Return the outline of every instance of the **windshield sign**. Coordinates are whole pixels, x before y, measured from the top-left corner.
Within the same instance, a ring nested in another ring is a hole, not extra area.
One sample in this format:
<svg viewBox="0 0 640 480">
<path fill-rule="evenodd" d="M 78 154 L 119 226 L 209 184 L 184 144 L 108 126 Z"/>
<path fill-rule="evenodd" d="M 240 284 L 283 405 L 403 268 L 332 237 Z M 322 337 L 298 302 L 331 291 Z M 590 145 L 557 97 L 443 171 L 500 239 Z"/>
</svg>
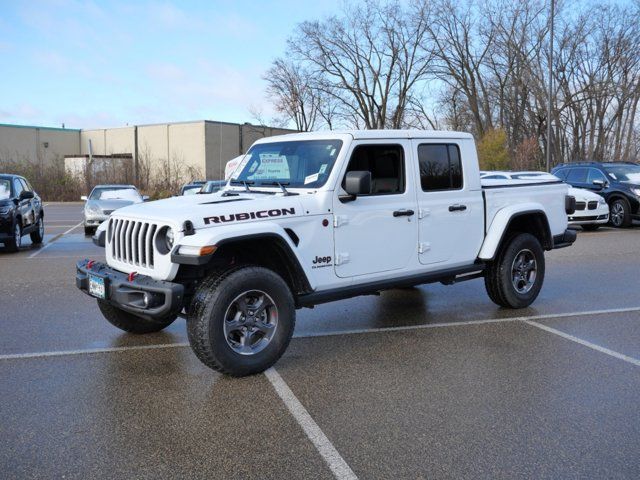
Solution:
<svg viewBox="0 0 640 480">
<path fill-rule="evenodd" d="M 237 171 L 240 172 L 234 180 L 257 186 L 275 186 L 279 183 L 288 187 L 299 188 L 317 188 L 322 186 L 327 180 L 342 146 L 342 140 L 308 140 L 306 141 L 296 141 L 259 144 L 250 149 Z"/>
<path fill-rule="evenodd" d="M 605 166 L 604 168 L 612 179 L 620 181 L 636 183 L 640 184 L 640 166 L 636 165 L 616 165 L 612 166 Z"/>
</svg>

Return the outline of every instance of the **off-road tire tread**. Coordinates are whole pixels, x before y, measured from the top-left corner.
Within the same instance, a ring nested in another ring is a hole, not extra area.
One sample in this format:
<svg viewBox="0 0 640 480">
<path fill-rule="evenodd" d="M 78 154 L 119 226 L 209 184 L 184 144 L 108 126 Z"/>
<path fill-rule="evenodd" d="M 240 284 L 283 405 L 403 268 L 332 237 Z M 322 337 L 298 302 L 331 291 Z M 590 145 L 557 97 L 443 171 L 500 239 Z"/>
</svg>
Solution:
<svg viewBox="0 0 640 480">
<path fill-rule="evenodd" d="M 534 236 L 526 233 L 515 232 L 504 241 L 494 259 L 494 261 L 490 262 L 485 271 L 485 277 L 484 277 L 487 294 L 494 303 L 502 307 L 513 309 L 518 308 L 526 308 L 514 306 L 508 299 L 506 292 L 501 281 L 503 274 L 503 266 L 504 258 L 509 247 L 517 237 L 525 235 L 529 237 L 536 242 L 539 242 Z M 544 262 L 544 252 L 542 258 L 538 260 Z"/>
<path fill-rule="evenodd" d="M 236 373 L 224 367 L 216 357 L 214 351 L 210 348 L 209 337 L 209 319 L 204 317 L 204 311 L 208 305 L 212 303 L 218 287 L 223 282 L 231 275 L 241 270 L 253 268 L 265 269 L 262 266 L 242 264 L 236 266 L 219 269 L 210 273 L 208 277 L 199 285 L 193 298 L 187 317 L 187 332 L 190 345 L 197 358 L 207 366 L 225 375 L 236 377 L 245 376 Z M 295 316 L 292 327 L 280 353 L 273 361 L 274 365 L 285 351 L 292 337 L 295 326 Z"/>
</svg>

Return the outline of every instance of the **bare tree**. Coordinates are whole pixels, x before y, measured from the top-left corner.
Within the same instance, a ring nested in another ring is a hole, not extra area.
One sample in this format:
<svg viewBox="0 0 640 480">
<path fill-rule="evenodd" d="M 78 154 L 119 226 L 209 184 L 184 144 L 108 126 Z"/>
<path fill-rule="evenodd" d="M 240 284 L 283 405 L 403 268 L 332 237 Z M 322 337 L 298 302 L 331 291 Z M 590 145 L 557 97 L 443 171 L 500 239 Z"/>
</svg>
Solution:
<svg viewBox="0 0 640 480">
<path fill-rule="evenodd" d="M 324 95 L 321 104 L 330 100 L 334 101 L 331 111 L 341 124 L 365 128 L 399 128 L 403 123 L 406 110 L 411 100 L 412 91 L 418 83 L 425 80 L 431 58 L 423 47 L 426 40 L 426 24 L 428 20 L 428 11 L 425 3 L 411 7 L 411 12 L 397 2 L 383 4 L 375 0 L 367 0 L 362 5 L 348 4 L 341 16 L 334 16 L 322 21 L 310 21 L 300 24 L 288 44 L 290 57 L 305 67 L 305 71 L 315 80 L 314 87 Z"/>
</svg>

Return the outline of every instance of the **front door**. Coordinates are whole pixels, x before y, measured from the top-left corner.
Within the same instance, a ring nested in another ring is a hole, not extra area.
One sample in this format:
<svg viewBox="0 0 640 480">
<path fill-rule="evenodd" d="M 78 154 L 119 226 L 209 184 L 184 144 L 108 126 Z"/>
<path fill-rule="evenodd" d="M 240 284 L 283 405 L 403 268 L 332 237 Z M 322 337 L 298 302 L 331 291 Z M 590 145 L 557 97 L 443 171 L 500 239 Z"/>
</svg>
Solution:
<svg viewBox="0 0 640 480">
<path fill-rule="evenodd" d="M 334 267 L 337 276 L 344 278 L 397 270 L 407 267 L 415 259 L 417 236 L 417 220 L 414 169 L 409 167 L 411 159 L 409 141 L 403 140 L 395 141 L 376 141 L 354 142 L 348 166 L 342 174 L 343 181 L 347 171 L 370 171 L 372 176 L 371 194 L 358 196 L 355 200 L 344 203 L 339 200 L 339 195 L 344 192 L 341 187 L 337 188 L 334 200 L 334 230 L 335 252 Z"/>
</svg>

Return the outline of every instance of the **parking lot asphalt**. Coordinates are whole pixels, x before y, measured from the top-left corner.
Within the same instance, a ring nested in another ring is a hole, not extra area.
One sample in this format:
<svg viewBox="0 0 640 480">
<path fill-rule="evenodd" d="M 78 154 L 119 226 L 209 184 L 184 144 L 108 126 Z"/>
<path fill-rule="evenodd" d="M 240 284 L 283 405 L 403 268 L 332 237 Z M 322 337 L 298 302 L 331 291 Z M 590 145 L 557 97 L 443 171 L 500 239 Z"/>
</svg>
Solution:
<svg viewBox="0 0 640 480">
<path fill-rule="evenodd" d="M 0 470 L 8 478 L 637 478 L 640 474 L 640 420 L 635 410 L 640 387 L 640 258 L 640 228 L 581 232 L 573 247 L 547 253 L 546 281 L 538 300 L 529 308 L 517 311 L 501 309 L 489 302 L 480 279 L 451 286 L 434 285 L 385 292 L 299 311 L 294 341 L 273 371 L 246 379 L 229 379 L 203 367 L 187 347 L 184 320 L 179 320 L 161 333 L 135 337 L 113 328 L 100 315 L 93 300 L 76 290 L 74 283 L 75 261 L 82 258 L 104 259 L 103 251 L 82 235 L 81 204 L 48 204 L 46 208 L 46 233 L 44 246 L 25 245 L 18 254 L 0 253 Z"/>
</svg>

